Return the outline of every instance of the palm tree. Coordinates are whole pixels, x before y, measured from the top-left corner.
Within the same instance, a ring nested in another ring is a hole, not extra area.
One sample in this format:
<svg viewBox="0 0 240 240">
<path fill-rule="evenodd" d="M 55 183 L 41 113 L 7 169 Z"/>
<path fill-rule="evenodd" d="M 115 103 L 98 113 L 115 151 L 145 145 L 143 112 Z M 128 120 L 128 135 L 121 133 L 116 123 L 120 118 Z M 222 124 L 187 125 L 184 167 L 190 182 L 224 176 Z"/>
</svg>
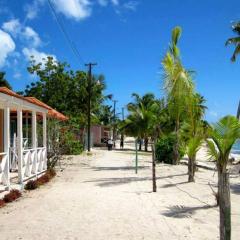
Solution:
<svg viewBox="0 0 240 240">
<path fill-rule="evenodd" d="M 129 112 L 135 112 L 140 110 L 140 113 L 144 108 L 145 110 L 149 109 L 154 102 L 155 100 L 155 98 L 154 94 L 150 93 L 147 93 L 143 96 L 142 97 L 136 93 L 134 93 L 133 92 L 132 97 L 134 97 L 134 102 L 129 103 L 127 106 Z M 148 149 L 148 139 L 149 137 L 147 133 L 143 127 L 142 132 L 142 134 L 140 134 L 139 139 L 141 140 L 144 139 L 145 150 L 147 153 Z M 140 140 L 139 148 L 140 151 L 142 145 Z"/>
<path fill-rule="evenodd" d="M 192 74 L 184 68 L 181 62 L 179 49 L 177 46 L 179 39 L 181 35 L 181 27 L 175 27 L 172 32 L 172 40 L 170 44 L 169 50 L 166 54 L 162 62 L 164 74 L 163 73 L 164 83 L 164 88 L 166 92 L 168 105 L 169 113 L 175 121 L 175 127 L 176 143 L 174 147 L 174 156 L 173 163 L 176 164 L 179 160 L 180 156 L 179 151 L 180 145 L 179 138 L 180 122 L 185 111 L 187 104 L 187 100 L 188 96 L 192 94 L 193 90 Z"/>
<path fill-rule="evenodd" d="M 204 122 L 202 121 L 206 107 L 204 104 L 205 100 L 200 94 L 196 93 L 191 96 L 189 96 L 186 118 L 181 130 L 181 133 L 183 140 L 184 143 L 185 141 L 186 153 L 188 156 L 188 181 L 190 182 L 194 182 L 194 179 L 196 167 L 196 155 L 201 146 L 204 136 Z"/>
<path fill-rule="evenodd" d="M 229 160 L 229 155 L 233 145 L 238 138 L 240 138 L 240 124 L 237 118 L 231 116 L 227 116 L 221 119 L 217 123 L 213 124 L 210 130 L 209 136 L 212 140 L 207 140 L 208 148 L 208 152 L 209 156 L 215 159 L 217 167 L 218 173 L 218 192 L 220 216 L 220 240 L 231 240 L 231 209 L 230 194 L 229 177 L 229 173 L 227 167 Z"/>
<path fill-rule="evenodd" d="M 231 61 L 234 62 L 236 61 L 236 58 L 239 53 L 240 55 L 240 21 L 236 22 L 232 25 L 232 29 L 234 33 L 235 32 L 238 36 L 237 37 L 229 38 L 226 42 L 225 44 L 226 46 L 230 44 L 235 46 L 235 49 L 231 58 Z"/>
</svg>

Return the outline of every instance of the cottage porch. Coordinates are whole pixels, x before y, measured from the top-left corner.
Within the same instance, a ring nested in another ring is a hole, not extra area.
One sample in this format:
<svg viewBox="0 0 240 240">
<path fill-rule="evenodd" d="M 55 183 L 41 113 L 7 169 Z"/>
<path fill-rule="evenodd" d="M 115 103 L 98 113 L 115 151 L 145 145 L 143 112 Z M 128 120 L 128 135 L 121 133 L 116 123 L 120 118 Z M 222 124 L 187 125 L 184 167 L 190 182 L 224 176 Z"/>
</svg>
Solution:
<svg viewBox="0 0 240 240">
<path fill-rule="evenodd" d="M 49 108 L 35 104 L 23 97 L 18 95 L 11 91 L 7 91 L 4 89 L 6 91 L 0 91 L 0 191 L 8 190 L 17 184 L 22 188 L 25 181 L 42 173 L 47 169 L 47 115 Z M 42 135 L 42 140 L 39 145 L 37 130 L 37 121 L 41 121 Z M 31 132 L 30 136 L 23 136 L 24 131 L 29 134 L 29 123 L 31 127 Z M 28 144 L 24 143 L 27 139 Z M 10 124 L 14 122 L 15 120 L 16 124 Z M 16 129 L 14 130 L 14 125 Z"/>
</svg>

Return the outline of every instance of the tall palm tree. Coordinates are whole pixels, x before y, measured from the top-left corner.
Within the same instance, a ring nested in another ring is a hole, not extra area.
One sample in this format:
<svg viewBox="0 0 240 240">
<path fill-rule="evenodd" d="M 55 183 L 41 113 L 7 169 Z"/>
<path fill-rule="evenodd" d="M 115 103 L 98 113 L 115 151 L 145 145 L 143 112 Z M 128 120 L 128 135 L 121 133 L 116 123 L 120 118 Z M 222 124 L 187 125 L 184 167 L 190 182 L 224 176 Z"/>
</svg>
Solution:
<svg viewBox="0 0 240 240">
<path fill-rule="evenodd" d="M 237 37 L 229 38 L 226 42 L 225 44 L 226 46 L 230 44 L 235 46 L 235 49 L 231 58 L 231 61 L 234 62 L 236 61 L 236 58 L 239 53 L 240 55 L 240 21 L 236 22 L 232 25 L 232 28 L 233 32 L 237 34 Z"/>
<path fill-rule="evenodd" d="M 211 140 L 207 140 L 208 148 L 208 152 L 209 156 L 215 159 L 217 167 L 218 173 L 218 190 L 220 217 L 220 240 L 231 240 L 231 209 L 230 194 L 229 177 L 229 173 L 227 167 L 229 160 L 229 155 L 233 145 L 238 138 L 240 138 L 240 124 L 237 118 L 231 116 L 227 116 L 221 119 L 217 123 L 213 124 L 209 134 Z"/>
<path fill-rule="evenodd" d="M 167 96 L 168 106 L 169 112 L 175 122 L 175 127 L 176 143 L 174 147 L 174 156 L 173 163 L 176 164 L 179 160 L 180 156 L 179 151 L 180 145 L 179 138 L 180 122 L 185 111 L 187 104 L 187 100 L 188 96 L 192 94 L 194 86 L 193 84 L 191 72 L 186 70 L 183 66 L 180 57 L 180 51 L 177 46 L 179 39 L 181 35 L 181 27 L 175 27 L 172 32 L 172 40 L 169 49 L 164 58 L 162 62 L 163 69 L 164 87 Z"/>
</svg>

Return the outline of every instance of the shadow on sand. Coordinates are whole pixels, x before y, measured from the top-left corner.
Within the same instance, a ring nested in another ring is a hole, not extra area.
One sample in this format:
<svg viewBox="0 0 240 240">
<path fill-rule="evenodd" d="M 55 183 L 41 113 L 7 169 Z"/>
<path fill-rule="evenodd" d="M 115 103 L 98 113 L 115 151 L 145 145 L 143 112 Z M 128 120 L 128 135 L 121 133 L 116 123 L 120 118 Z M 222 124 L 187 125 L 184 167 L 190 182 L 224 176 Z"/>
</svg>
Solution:
<svg viewBox="0 0 240 240">
<path fill-rule="evenodd" d="M 160 213 L 167 217 L 180 218 L 190 218 L 199 210 L 209 209 L 212 208 L 216 207 L 216 205 L 210 206 L 212 205 L 208 205 L 193 207 L 189 207 L 181 205 L 178 205 L 174 206 L 168 207 L 168 210 L 164 212 Z"/>
<path fill-rule="evenodd" d="M 150 177 L 124 177 L 122 178 L 102 178 L 94 180 L 86 181 L 83 182 L 86 183 L 96 183 L 96 186 L 103 187 L 109 187 L 122 185 L 127 184 L 133 182 L 151 181 L 152 181 L 152 178 Z M 156 178 L 157 180 L 160 179 L 170 178 L 178 176 L 183 176 L 187 174 L 177 174 L 175 175 L 170 175 L 162 177 L 158 177 Z"/>
</svg>

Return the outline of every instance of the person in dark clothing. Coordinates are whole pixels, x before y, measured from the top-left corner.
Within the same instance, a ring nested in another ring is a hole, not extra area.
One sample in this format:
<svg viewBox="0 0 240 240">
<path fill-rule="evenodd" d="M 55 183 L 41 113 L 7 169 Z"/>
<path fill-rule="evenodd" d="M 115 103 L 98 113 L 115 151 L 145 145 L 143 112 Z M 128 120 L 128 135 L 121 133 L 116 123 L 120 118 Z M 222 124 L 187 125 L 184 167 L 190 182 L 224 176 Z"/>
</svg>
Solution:
<svg viewBox="0 0 240 240">
<path fill-rule="evenodd" d="M 120 141 L 120 148 L 123 149 L 124 147 L 124 138 L 122 134 Z"/>
</svg>

